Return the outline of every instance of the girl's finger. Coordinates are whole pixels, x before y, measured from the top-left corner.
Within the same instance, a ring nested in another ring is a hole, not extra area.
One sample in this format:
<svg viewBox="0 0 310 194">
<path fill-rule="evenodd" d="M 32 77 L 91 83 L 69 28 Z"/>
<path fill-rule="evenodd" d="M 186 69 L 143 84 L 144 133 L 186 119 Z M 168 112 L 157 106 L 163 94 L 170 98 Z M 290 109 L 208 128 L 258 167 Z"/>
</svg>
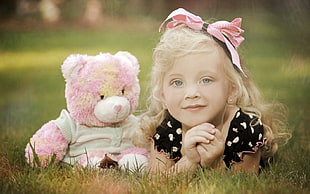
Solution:
<svg viewBox="0 0 310 194">
<path fill-rule="evenodd" d="M 205 123 L 198 125 L 192 128 L 191 130 L 197 130 L 202 131 L 200 130 L 205 131 L 209 133 L 214 135 L 215 134 L 217 129 L 216 130 L 215 126 L 209 123 Z"/>
<path fill-rule="evenodd" d="M 197 136 L 206 138 L 206 139 L 210 140 L 214 140 L 215 138 L 215 134 L 212 134 L 204 130 L 196 130 L 192 131 L 188 131 L 185 136 L 185 138 L 192 138 Z"/>
<path fill-rule="evenodd" d="M 202 143 L 209 144 L 210 142 L 210 140 L 205 138 L 206 137 L 195 136 L 197 137 L 194 137 L 188 140 L 189 141 L 184 141 L 185 146 L 187 146 L 191 147 L 195 146 L 200 143 Z"/>
</svg>

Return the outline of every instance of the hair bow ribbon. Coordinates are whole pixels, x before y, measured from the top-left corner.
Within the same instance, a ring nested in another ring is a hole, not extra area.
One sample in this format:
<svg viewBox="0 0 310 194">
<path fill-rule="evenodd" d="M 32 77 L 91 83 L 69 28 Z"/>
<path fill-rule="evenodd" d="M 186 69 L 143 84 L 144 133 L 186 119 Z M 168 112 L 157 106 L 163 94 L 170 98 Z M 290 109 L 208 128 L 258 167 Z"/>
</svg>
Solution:
<svg viewBox="0 0 310 194">
<path fill-rule="evenodd" d="M 205 23 L 200 17 L 193 14 L 189 12 L 182 8 L 178 9 L 173 11 L 169 15 L 165 20 L 160 26 L 159 31 L 160 31 L 165 23 L 170 19 L 173 19 L 165 26 L 168 28 L 173 28 L 180 24 L 185 24 L 190 28 L 196 30 L 205 30 L 211 35 L 218 39 L 224 43 L 225 43 L 231 55 L 233 64 L 236 65 L 239 70 L 244 73 L 240 64 L 240 59 L 238 53 L 235 48 L 237 48 L 245 39 L 240 35 L 245 31 L 240 28 L 242 20 L 241 18 L 235 18 L 232 22 L 224 21 L 220 21 L 210 24 Z"/>
</svg>

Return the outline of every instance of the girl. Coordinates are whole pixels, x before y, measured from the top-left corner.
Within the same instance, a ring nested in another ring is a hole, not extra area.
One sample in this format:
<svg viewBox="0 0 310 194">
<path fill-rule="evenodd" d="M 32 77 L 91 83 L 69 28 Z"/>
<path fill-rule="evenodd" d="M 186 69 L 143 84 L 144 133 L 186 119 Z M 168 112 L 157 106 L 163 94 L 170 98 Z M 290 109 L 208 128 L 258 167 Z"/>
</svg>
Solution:
<svg viewBox="0 0 310 194">
<path fill-rule="evenodd" d="M 273 155 L 277 149 L 277 140 L 284 135 L 278 129 L 282 127 L 282 122 L 275 122 L 270 112 L 270 105 L 263 103 L 260 98 L 260 93 L 249 76 L 245 67 L 241 67 L 239 57 L 236 49 L 244 39 L 240 35 L 244 31 L 240 28 L 241 22 L 241 17 L 230 22 L 222 21 L 211 24 L 204 23 L 200 17 L 192 14 L 181 8 L 170 14 L 160 28 L 167 20 L 172 19 L 167 25 L 167 29 L 154 51 L 153 56 L 154 61 L 152 73 L 152 92 L 150 98 L 150 104 L 147 112 L 141 115 L 141 131 L 144 138 L 135 138 L 135 140 L 146 140 L 146 142 L 135 142 L 140 144 L 152 142 L 149 166 L 151 172 L 171 172 L 176 173 L 184 171 L 194 171 L 197 167 L 210 168 L 221 168 L 225 167 L 242 171 L 258 173 L 259 167 L 262 159 Z"/>
</svg>

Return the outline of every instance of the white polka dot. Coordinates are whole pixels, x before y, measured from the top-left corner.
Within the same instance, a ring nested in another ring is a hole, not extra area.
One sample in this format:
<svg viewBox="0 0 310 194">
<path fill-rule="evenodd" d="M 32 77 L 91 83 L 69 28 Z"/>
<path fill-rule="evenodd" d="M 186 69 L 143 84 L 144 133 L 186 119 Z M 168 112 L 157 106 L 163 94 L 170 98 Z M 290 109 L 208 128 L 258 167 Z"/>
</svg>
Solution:
<svg viewBox="0 0 310 194">
<path fill-rule="evenodd" d="M 241 127 L 242 125 L 245 130 L 247 126 L 247 124 L 245 122 L 240 123 Z"/>
<path fill-rule="evenodd" d="M 232 129 L 234 132 L 238 132 L 238 128 L 234 128 Z"/>
<path fill-rule="evenodd" d="M 173 152 L 177 152 L 178 150 L 178 148 L 174 146 L 173 145 L 172 150 Z"/>
<path fill-rule="evenodd" d="M 230 142 L 229 140 L 227 143 L 227 147 L 228 145 L 230 147 L 232 144 L 231 140 Z"/>
<path fill-rule="evenodd" d="M 171 128 L 172 128 L 171 121 L 168 121 L 167 126 Z"/>
<path fill-rule="evenodd" d="M 262 133 L 260 133 L 258 139 L 261 140 L 262 138 Z"/>
<path fill-rule="evenodd" d="M 237 112 L 236 117 L 234 118 L 238 118 L 240 116 L 240 112 Z"/>
<path fill-rule="evenodd" d="M 173 141 L 174 137 L 173 134 L 169 134 L 168 136 L 170 141 Z"/>
<path fill-rule="evenodd" d="M 233 143 L 237 143 L 239 141 L 239 137 L 237 136 L 233 141 Z"/>
<path fill-rule="evenodd" d="M 249 142 L 248 144 L 251 148 L 253 146 L 252 142 Z"/>
<path fill-rule="evenodd" d="M 254 128 L 252 126 L 251 129 L 252 134 L 254 134 Z"/>
<path fill-rule="evenodd" d="M 252 120 L 253 117 L 254 116 L 250 114 L 249 116 Z"/>
<path fill-rule="evenodd" d="M 154 136 L 157 141 L 160 137 L 160 136 L 157 132 Z"/>
<path fill-rule="evenodd" d="M 181 134 L 182 133 L 182 129 L 180 128 L 179 127 L 176 131 L 177 134 Z"/>
</svg>

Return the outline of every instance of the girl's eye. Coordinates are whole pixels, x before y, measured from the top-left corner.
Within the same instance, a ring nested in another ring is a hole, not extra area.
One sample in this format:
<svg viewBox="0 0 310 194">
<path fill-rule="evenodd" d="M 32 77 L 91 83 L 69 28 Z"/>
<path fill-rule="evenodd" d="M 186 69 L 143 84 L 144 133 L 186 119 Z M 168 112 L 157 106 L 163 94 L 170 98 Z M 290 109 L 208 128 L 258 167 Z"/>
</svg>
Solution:
<svg viewBox="0 0 310 194">
<path fill-rule="evenodd" d="M 100 95 L 100 99 L 103 100 L 104 99 L 104 95 Z"/>
<path fill-rule="evenodd" d="M 121 92 L 122 95 L 124 95 L 125 91 L 125 89 L 122 89 Z"/>
<path fill-rule="evenodd" d="M 207 78 L 203 78 L 201 81 L 202 84 L 206 84 L 211 82 L 211 79 Z"/>
<path fill-rule="evenodd" d="M 179 80 L 174 80 L 173 82 L 172 80 L 172 85 L 178 87 L 182 86 L 183 84 L 183 82 Z"/>
</svg>

